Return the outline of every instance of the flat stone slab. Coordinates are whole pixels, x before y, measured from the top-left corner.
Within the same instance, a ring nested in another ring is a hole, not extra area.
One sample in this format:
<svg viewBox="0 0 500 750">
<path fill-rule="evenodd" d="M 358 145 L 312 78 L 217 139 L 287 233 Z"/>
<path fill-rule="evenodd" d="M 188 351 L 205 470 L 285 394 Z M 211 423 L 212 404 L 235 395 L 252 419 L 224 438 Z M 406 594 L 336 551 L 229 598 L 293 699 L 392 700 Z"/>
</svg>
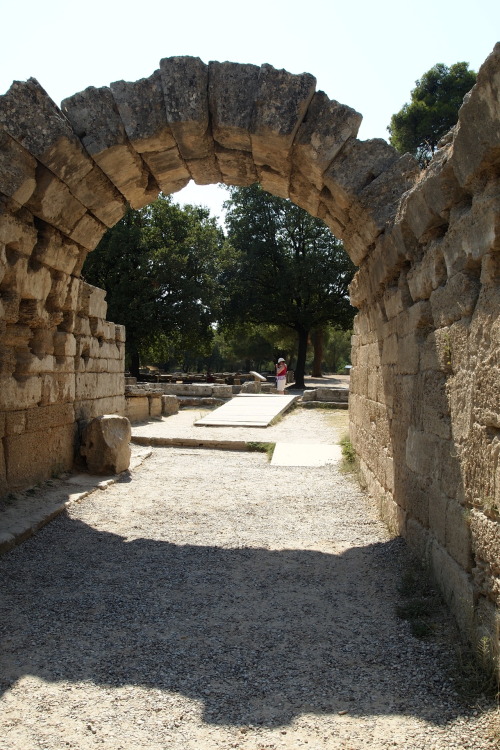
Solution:
<svg viewBox="0 0 500 750">
<path fill-rule="evenodd" d="M 336 464 L 341 460 L 342 456 L 341 446 L 337 445 L 306 443 L 276 443 L 271 462 L 271 465 L 278 466 L 297 466 L 320 467 L 329 464 Z"/>
<path fill-rule="evenodd" d="M 239 394 L 230 401 L 195 422 L 195 426 L 214 426 L 267 427 L 279 415 L 286 411 L 298 397 L 297 396 L 258 394 Z"/>
</svg>

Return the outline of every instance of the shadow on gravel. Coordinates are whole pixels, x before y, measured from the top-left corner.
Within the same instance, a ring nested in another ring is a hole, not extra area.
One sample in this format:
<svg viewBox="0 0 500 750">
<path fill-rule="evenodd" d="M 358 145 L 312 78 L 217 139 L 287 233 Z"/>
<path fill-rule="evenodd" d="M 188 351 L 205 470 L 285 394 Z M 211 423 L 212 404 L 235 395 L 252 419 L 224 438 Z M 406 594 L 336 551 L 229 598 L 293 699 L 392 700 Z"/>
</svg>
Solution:
<svg viewBox="0 0 500 750">
<path fill-rule="evenodd" d="M 401 561 L 402 545 L 398 540 L 349 550 L 340 555 L 300 550 L 233 549 L 176 545 L 142 538 L 128 542 L 113 534 L 99 532 L 64 515 L 33 538 L 0 560 L 0 573 L 4 594 L 0 604 L 0 628 L 2 643 L 0 676 L 3 690 L 26 673 L 48 681 L 88 681 L 105 686 L 137 685 L 178 692 L 203 704 L 205 721 L 212 724 L 283 726 L 302 713 L 411 714 L 441 723 L 452 717 L 453 708 L 444 709 L 443 683 L 431 654 L 434 647 L 410 638 L 406 624 L 387 614 L 385 570 Z"/>
</svg>

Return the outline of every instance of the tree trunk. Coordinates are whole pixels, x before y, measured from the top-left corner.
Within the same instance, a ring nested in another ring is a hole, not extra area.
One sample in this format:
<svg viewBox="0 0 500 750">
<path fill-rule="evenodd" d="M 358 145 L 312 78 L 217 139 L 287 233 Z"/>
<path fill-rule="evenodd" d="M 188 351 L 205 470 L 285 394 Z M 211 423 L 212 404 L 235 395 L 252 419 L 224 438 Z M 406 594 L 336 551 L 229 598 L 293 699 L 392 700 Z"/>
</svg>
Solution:
<svg viewBox="0 0 500 750">
<path fill-rule="evenodd" d="M 312 332 L 311 336 L 314 348 L 314 357 L 312 369 L 312 377 L 319 378 L 323 377 L 322 374 L 321 367 L 323 356 L 324 332 L 322 328 L 318 328 Z"/>
<path fill-rule="evenodd" d="M 135 349 L 130 352 L 130 373 L 132 377 L 139 378 L 139 372 L 140 362 L 139 353 Z"/>
<path fill-rule="evenodd" d="M 298 346 L 297 361 L 294 375 L 295 377 L 295 388 L 305 388 L 304 376 L 305 374 L 305 365 L 307 350 L 307 346 L 309 334 L 309 331 L 301 328 L 297 330 L 298 336 Z"/>
</svg>

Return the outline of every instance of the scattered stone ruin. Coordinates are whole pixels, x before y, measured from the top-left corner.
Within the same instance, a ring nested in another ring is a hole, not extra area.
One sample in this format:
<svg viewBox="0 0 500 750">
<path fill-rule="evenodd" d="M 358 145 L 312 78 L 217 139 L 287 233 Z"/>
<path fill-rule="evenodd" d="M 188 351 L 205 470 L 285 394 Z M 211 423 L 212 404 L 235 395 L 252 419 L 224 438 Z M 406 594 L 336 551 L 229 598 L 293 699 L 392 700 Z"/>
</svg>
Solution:
<svg viewBox="0 0 500 750">
<path fill-rule="evenodd" d="M 493 650 L 497 648 L 500 593 L 500 319 L 500 48 L 498 44 L 479 72 L 478 81 L 461 108 L 459 121 L 423 174 L 411 156 L 397 154 L 384 140 L 357 140 L 361 115 L 315 90 L 315 79 L 309 74 L 293 75 L 273 67 L 203 61 L 184 57 L 166 58 L 149 78 L 132 83 L 120 81 L 103 88 L 90 88 L 65 100 L 59 109 L 35 79 L 14 83 L 0 103 L 0 493 L 32 484 L 71 467 L 87 420 L 103 414 L 124 414 L 124 328 L 106 321 L 105 293 L 85 283 L 79 275 L 86 255 L 124 214 L 127 203 L 137 209 L 163 193 L 179 191 L 192 178 L 199 184 L 248 185 L 258 180 L 267 191 L 290 199 L 328 224 L 359 268 L 351 288 L 351 301 L 359 310 L 355 324 L 350 401 L 351 434 L 364 478 L 389 525 L 406 538 L 433 572 L 464 633 L 473 640 L 486 636 Z"/>
</svg>

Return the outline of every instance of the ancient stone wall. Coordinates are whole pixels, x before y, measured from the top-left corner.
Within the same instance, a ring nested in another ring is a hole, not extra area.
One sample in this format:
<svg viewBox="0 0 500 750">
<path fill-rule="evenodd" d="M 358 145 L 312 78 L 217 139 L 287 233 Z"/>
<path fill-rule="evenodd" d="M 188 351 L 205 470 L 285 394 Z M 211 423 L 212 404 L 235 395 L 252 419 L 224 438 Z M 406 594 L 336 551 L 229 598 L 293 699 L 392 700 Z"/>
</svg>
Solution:
<svg viewBox="0 0 500 750">
<path fill-rule="evenodd" d="M 404 535 L 433 571 L 464 632 L 498 646 L 500 590 L 500 121 L 500 45 L 482 68 L 477 83 L 462 107 L 459 122 L 416 185 L 403 196 L 394 222 L 380 237 L 352 283 L 352 301 L 359 309 L 355 326 L 350 404 L 351 432 L 369 490 L 378 500 L 383 517 L 394 530 Z"/>
<path fill-rule="evenodd" d="M 459 123 L 423 174 L 411 156 L 400 156 L 384 140 L 358 141 L 359 113 L 317 91 L 310 74 L 294 75 L 272 67 L 213 62 L 207 65 L 197 58 L 168 57 L 148 79 L 87 89 L 56 106 L 35 79 L 14 83 L 0 103 L 0 492 L 28 485 L 71 466 L 86 419 L 105 413 L 124 414 L 124 330 L 107 321 L 103 292 L 86 284 L 79 275 L 86 255 L 125 212 L 126 206 L 142 207 L 162 192 L 176 192 L 192 178 L 199 184 L 249 185 L 258 180 L 267 191 L 290 199 L 327 223 L 359 268 L 351 287 L 352 303 L 360 309 L 355 324 L 350 406 L 352 438 L 368 485 L 389 524 L 408 539 L 430 565 L 463 630 L 471 638 L 487 633 L 492 645 L 497 643 L 497 617 L 500 592 L 500 450 L 499 353 L 500 46 L 495 47 L 461 110 Z"/>
</svg>

